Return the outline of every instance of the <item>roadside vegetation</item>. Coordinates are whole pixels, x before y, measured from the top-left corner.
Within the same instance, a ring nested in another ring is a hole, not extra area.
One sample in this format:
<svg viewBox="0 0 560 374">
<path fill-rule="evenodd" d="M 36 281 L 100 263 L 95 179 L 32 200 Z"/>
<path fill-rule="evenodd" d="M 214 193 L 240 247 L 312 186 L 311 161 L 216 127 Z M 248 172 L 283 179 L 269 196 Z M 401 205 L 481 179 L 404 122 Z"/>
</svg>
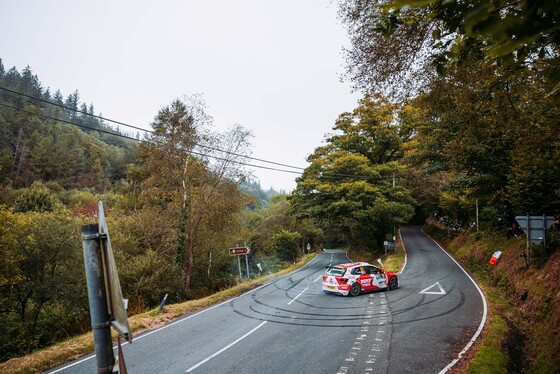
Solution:
<svg viewBox="0 0 560 374">
<path fill-rule="evenodd" d="M 129 301 L 129 316 L 140 316 L 156 307 L 166 293 L 170 303 L 194 302 L 239 285 L 237 265 L 226 249 L 240 245 L 250 246 L 249 273 L 262 276 L 273 274 L 295 262 L 311 248 L 348 248 L 353 259 L 374 262 L 384 254 L 383 241 L 390 241 L 400 226 L 436 218 L 446 236 L 440 237 L 496 298 L 489 335 L 502 344 L 502 331 L 509 336 L 501 350 L 507 371 L 523 367 L 539 373 L 558 366 L 558 331 L 544 326 L 560 326 L 551 311 L 557 311 L 558 290 L 551 280 L 558 279 L 558 242 L 552 239 L 537 255 L 529 270 L 521 270 L 519 256 L 507 256 L 494 268 L 488 269 L 488 257 L 495 248 L 519 251 L 514 241 L 502 242 L 506 230 L 514 237 L 523 236 L 515 225 L 515 215 L 560 215 L 560 131 L 559 0 L 534 3 L 481 0 L 472 5 L 446 1 L 339 0 L 340 17 L 350 36 L 346 77 L 364 94 L 357 107 L 340 114 L 334 123 L 325 123 L 325 141 L 313 151 L 294 191 L 288 194 L 264 189 L 250 177 L 252 131 L 235 124 L 223 132 L 215 131 L 204 101 L 196 95 L 163 103 L 148 131 L 126 129 L 97 115 L 93 105 L 82 102 L 78 90 L 68 95 L 44 87 L 30 68 L 6 70 L 0 61 L 0 363 L 27 355 L 90 331 L 81 244 L 80 226 L 97 222 L 97 201 L 103 201 L 124 295 Z M 383 259 L 385 268 L 398 272 L 402 257 L 398 248 L 395 255 Z M 514 349 L 519 337 L 528 337 L 521 353 Z M 484 341 L 490 351 L 497 348 L 493 338 Z M 475 365 L 486 366 L 482 353 Z M 473 233 L 478 210 L 479 233 Z"/>
<path fill-rule="evenodd" d="M 294 265 L 285 265 L 284 268 L 273 274 L 257 276 L 250 280 L 203 298 L 167 305 L 162 308 L 158 307 L 135 315 L 129 318 L 130 326 L 134 336 L 146 331 L 156 329 L 184 315 L 194 313 L 200 310 L 241 295 L 274 279 L 293 272 L 314 258 L 317 253 L 311 253 L 300 257 Z M 9 374 L 27 374 L 41 372 L 87 354 L 92 353 L 94 349 L 92 332 L 87 332 L 33 353 L 19 358 L 15 358 L 0 364 L 0 372 Z M 113 330 L 113 338 L 117 340 L 117 334 Z"/>
<path fill-rule="evenodd" d="M 509 373 L 513 372 L 544 373 L 555 372 L 560 366 L 560 343 L 558 327 L 560 323 L 560 301 L 557 296 L 560 292 L 558 281 L 560 265 L 560 254 L 558 250 L 559 232 L 549 233 L 549 240 L 555 251 L 544 251 L 536 245 L 533 249 L 534 258 L 530 267 L 526 266 L 524 257 L 520 256 L 526 249 L 525 237 L 517 237 L 507 238 L 505 230 L 498 233 L 469 231 L 456 233 L 451 229 L 439 226 L 433 222 L 425 227 L 425 231 L 444 245 L 475 277 L 483 289 L 489 304 L 489 318 L 479 349 L 465 371 L 471 373 Z M 489 262 L 492 255 L 497 250 L 503 251 L 497 266 L 492 266 Z"/>
</svg>

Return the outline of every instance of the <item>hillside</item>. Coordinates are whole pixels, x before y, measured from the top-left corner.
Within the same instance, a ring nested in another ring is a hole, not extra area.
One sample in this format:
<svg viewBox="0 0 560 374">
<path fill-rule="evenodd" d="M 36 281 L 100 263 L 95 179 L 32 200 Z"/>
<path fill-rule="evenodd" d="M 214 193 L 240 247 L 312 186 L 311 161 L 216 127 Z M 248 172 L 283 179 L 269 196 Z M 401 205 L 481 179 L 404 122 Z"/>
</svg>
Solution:
<svg viewBox="0 0 560 374">
<path fill-rule="evenodd" d="M 427 233 L 443 243 L 449 251 L 471 271 L 482 285 L 489 303 L 490 315 L 483 339 L 483 344 L 475 358 L 471 363 L 468 372 L 496 372 L 499 362 L 504 361 L 507 372 L 548 373 L 557 372 L 560 367 L 560 284 L 558 280 L 560 276 L 560 252 L 558 245 L 560 233 L 556 232 L 551 233 L 551 249 L 545 252 L 537 247 L 533 248 L 534 260 L 528 269 L 523 258 L 519 255 L 526 250 L 525 236 L 508 239 L 504 233 L 496 234 L 469 232 L 456 233 L 440 226 L 431 224 L 424 227 Z M 489 260 L 496 250 L 502 250 L 502 256 L 496 266 L 489 265 Z M 498 330 L 499 339 L 493 343 L 489 337 L 495 335 Z"/>
</svg>

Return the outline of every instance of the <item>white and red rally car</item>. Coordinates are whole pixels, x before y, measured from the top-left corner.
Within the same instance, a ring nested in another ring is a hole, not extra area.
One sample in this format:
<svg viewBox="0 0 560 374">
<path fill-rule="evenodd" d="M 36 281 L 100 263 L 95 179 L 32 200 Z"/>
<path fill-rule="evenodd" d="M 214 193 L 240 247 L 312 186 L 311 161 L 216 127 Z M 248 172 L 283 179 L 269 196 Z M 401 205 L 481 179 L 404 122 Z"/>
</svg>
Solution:
<svg viewBox="0 0 560 374">
<path fill-rule="evenodd" d="M 371 264 L 363 262 L 349 263 L 341 264 L 328 268 L 323 277 L 322 288 L 324 292 L 355 296 L 359 295 L 361 291 L 371 291 L 381 289 L 387 289 L 392 290 L 398 288 L 399 284 L 397 274 L 391 272 L 387 272 Z"/>
</svg>

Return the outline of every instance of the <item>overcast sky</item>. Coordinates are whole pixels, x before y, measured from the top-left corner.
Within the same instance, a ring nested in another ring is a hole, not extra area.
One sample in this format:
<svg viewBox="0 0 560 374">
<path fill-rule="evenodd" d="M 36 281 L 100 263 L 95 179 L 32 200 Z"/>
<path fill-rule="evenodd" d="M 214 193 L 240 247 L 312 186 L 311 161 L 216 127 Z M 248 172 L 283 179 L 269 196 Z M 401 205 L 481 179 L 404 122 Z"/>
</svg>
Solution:
<svg viewBox="0 0 560 374">
<path fill-rule="evenodd" d="M 0 0 L 0 56 L 6 70 L 14 66 L 20 71 L 28 64 L 46 88 L 60 89 L 65 97 L 78 88 L 81 102 L 93 103 L 96 111 L 106 117 L 147 129 L 158 110 L 184 95 L 202 94 L 217 130 L 224 130 L 235 123 L 254 132 L 252 156 L 281 163 L 303 167 L 307 166 L 305 159 L 323 140 L 325 134 L 330 132 L 338 115 L 357 106 L 358 93 L 352 93 L 349 84 L 339 82 L 344 69 L 342 47 L 348 44 L 345 30 L 337 18 L 337 2 L 330 0 L 235 1 L 231 0 L 94 1 L 52 0 Z M 253 169 L 263 188 L 293 190 L 297 175 Z"/>
</svg>

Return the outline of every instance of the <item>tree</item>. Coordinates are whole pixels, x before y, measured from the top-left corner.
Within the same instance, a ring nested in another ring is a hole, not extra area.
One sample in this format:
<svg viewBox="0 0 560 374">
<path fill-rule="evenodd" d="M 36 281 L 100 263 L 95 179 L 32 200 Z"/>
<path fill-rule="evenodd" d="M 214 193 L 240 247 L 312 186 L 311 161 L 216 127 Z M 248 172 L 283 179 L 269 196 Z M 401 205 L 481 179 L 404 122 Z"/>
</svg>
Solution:
<svg viewBox="0 0 560 374">
<path fill-rule="evenodd" d="M 0 251 L 3 255 L 0 262 L 3 266 L 11 266 L 0 287 L 0 325 L 2 329 L 0 336 L 0 356 L 2 360 L 51 344 L 65 337 L 69 329 L 78 326 L 86 327 L 88 323 L 82 323 L 87 317 L 87 299 L 80 244 L 77 227 L 77 222 L 63 211 L 14 213 L 5 208 L 0 208 Z"/>
<path fill-rule="evenodd" d="M 278 256 L 281 260 L 289 262 L 294 262 L 298 258 L 301 253 L 301 249 L 300 244 L 302 239 L 300 234 L 296 232 L 284 230 L 282 230 L 273 236 L 272 241 L 272 245 Z"/>
<path fill-rule="evenodd" d="M 352 113 L 345 113 L 340 116 L 333 130 L 338 131 L 327 138 L 327 145 L 316 148 L 314 152 L 308 159 L 311 164 L 297 181 L 298 185 L 290 200 L 300 217 L 313 217 L 326 233 L 330 233 L 331 241 L 342 239 L 353 247 L 379 248 L 386 236 L 393 234 L 393 225 L 404 225 L 414 214 L 414 202 L 408 189 L 400 183 L 396 183 L 405 168 L 396 162 L 403 157 L 404 145 L 411 133 L 407 131 L 402 132 L 396 122 L 398 108 L 379 96 L 373 97 L 366 96 Z"/>
<path fill-rule="evenodd" d="M 427 92 L 409 103 L 419 110 L 412 121 L 415 129 L 415 144 L 407 158 L 417 168 L 439 179 L 439 192 L 443 192 L 441 202 L 448 206 L 462 207 L 470 198 L 473 207 L 475 198 L 499 208 L 509 204 L 518 212 L 539 214 L 545 211 L 553 213 L 559 208 L 557 188 L 558 184 L 556 163 L 552 160 L 558 157 L 558 134 L 554 129 L 557 125 L 558 97 L 543 97 L 554 85 L 550 78 L 537 69 L 518 69 L 505 80 L 496 81 L 497 68 L 479 60 L 473 60 L 466 66 L 449 68 L 444 76 L 434 77 L 427 87 Z"/>
<path fill-rule="evenodd" d="M 40 182 L 35 182 L 30 188 L 22 191 L 20 195 L 16 200 L 14 206 L 14 211 L 23 213 L 31 211 L 36 212 L 49 212 L 54 211 L 58 201 L 51 191 Z"/>
<path fill-rule="evenodd" d="M 421 90 L 423 84 L 435 71 L 442 73 L 448 65 L 464 65 L 473 59 L 485 60 L 505 67 L 505 72 L 521 66 L 550 65 L 557 84 L 548 94 L 554 94 L 560 87 L 558 83 L 559 70 L 558 65 L 560 38 L 558 18 L 559 18 L 560 0 L 536 1 L 517 1 L 481 0 L 465 2 L 438 0 L 427 1 L 421 0 L 346 0 L 341 2 L 340 15 L 348 30 L 352 47 L 347 53 L 348 75 L 357 87 L 371 92 L 376 90 L 391 94 L 395 97 L 409 96 L 410 90 L 415 93 Z"/>
<path fill-rule="evenodd" d="M 159 111 L 152 126 L 154 130 L 147 143 L 140 146 L 139 159 L 142 166 L 131 171 L 131 178 L 139 182 L 141 187 L 140 202 L 174 212 L 178 232 L 177 259 L 183 268 L 182 287 L 183 294 L 187 294 L 190 288 L 195 262 L 195 251 L 199 239 L 200 231 L 220 193 L 226 191 L 226 185 L 242 176 L 241 164 L 250 133 L 238 126 L 223 134 L 210 135 L 207 129 L 211 123 L 211 118 L 204 112 L 204 104 L 197 96 L 184 101 L 176 100 L 168 106 Z"/>
</svg>

